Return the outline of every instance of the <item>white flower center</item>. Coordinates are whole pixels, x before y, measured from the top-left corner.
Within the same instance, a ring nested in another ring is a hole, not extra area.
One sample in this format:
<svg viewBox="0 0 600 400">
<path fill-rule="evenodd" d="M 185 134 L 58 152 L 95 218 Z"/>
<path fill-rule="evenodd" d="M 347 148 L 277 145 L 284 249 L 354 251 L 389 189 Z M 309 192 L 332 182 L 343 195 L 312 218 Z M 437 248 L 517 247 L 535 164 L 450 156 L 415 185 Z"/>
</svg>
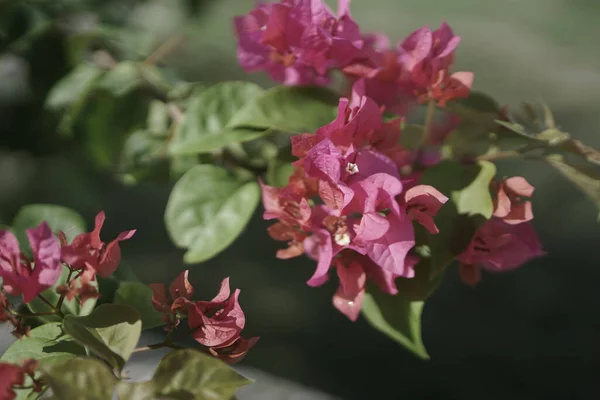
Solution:
<svg viewBox="0 0 600 400">
<path fill-rule="evenodd" d="M 346 167 L 346 171 L 350 174 L 353 175 L 359 172 L 359 168 L 358 168 L 357 164 L 353 163 L 348 163 Z"/>
<path fill-rule="evenodd" d="M 349 234 L 346 232 L 342 233 L 337 233 L 334 235 L 334 239 L 336 243 L 340 246 L 345 246 L 349 244 L 351 242 Z"/>
</svg>

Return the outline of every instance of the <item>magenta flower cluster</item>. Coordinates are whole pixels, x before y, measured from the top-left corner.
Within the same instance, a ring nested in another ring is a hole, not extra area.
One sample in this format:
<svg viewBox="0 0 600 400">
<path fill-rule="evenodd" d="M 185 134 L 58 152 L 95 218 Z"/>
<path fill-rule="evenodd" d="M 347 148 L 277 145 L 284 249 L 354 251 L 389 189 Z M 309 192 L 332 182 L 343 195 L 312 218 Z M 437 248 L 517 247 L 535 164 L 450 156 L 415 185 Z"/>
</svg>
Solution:
<svg viewBox="0 0 600 400">
<path fill-rule="evenodd" d="M 333 70 L 341 71 L 352 85 L 351 95 L 340 99 L 337 118 L 314 132 L 293 136 L 291 140 L 295 171 L 284 188 L 271 187 L 262 183 L 264 218 L 278 220 L 268 230 L 271 237 L 288 243 L 288 247 L 276 253 L 279 258 L 290 258 L 304 254 L 317 261 L 316 270 L 308 282 L 311 287 L 326 283 L 333 268 L 337 274 L 340 286 L 333 297 L 334 306 L 352 320 L 356 320 L 360 311 L 367 281 L 371 281 L 382 291 L 391 295 L 397 294 L 396 277 L 413 278 L 420 259 L 415 250 L 414 224 L 420 224 L 431 234 L 439 233 L 434 218 L 449 198 L 432 186 L 420 184 L 423 169 L 438 164 L 441 157 L 439 149 L 446 135 L 461 121 L 452 116 L 442 125 L 430 124 L 421 151 L 410 151 L 400 144 L 402 118 L 417 103 L 444 106 L 449 101 L 468 96 L 473 82 L 473 72 L 450 72 L 459 38 L 445 22 L 435 32 L 426 27 L 419 29 L 390 49 L 387 38 L 379 34 L 363 34 L 349 13 L 349 0 L 339 0 L 338 11 L 335 15 L 322 0 L 283 0 L 275 4 L 261 4 L 248 14 L 234 19 L 238 40 L 238 61 L 247 72 L 265 70 L 275 81 L 288 85 L 326 85 Z M 544 254 L 536 234 L 529 222 L 533 216 L 530 202 L 524 201 L 534 190 L 523 178 L 516 177 L 492 185 L 495 199 L 494 216 L 477 232 L 467 250 L 457 258 L 461 264 L 461 278 L 471 285 L 478 281 L 480 268 L 497 271 L 514 268 L 533 258 Z M 396 114 L 397 118 L 383 120 L 384 110 Z M 417 163 L 421 170 L 412 168 Z"/>
</svg>

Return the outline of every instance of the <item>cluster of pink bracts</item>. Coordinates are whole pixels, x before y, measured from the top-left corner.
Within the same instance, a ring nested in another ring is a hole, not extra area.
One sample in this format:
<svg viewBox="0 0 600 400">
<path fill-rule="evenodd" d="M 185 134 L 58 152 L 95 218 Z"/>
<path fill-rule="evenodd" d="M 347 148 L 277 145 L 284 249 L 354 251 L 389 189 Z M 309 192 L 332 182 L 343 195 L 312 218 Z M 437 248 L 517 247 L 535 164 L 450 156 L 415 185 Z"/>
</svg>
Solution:
<svg viewBox="0 0 600 400">
<path fill-rule="evenodd" d="M 26 230 L 33 257 L 33 262 L 21 251 L 16 237 L 9 230 L 0 230 L 0 275 L 3 279 L 3 291 L 12 296 L 23 295 L 23 302 L 27 304 L 42 292 L 56 284 L 63 271 L 63 264 L 67 265 L 74 271 L 78 272 L 77 279 L 72 279 L 70 287 L 59 287 L 59 291 L 63 292 L 69 300 L 77 296 L 82 302 L 91 297 L 98 297 L 97 291 L 90 283 L 96 276 L 107 277 L 113 274 L 119 264 L 121 256 L 119 242 L 130 238 L 134 235 L 135 230 L 123 232 L 115 239 L 107 244 L 100 239 L 100 234 L 105 218 L 104 212 L 100 212 L 95 218 L 95 227 L 92 232 L 79 234 L 69 245 L 63 232 L 59 232 L 57 238 L 46 222 L 42 222 L 38 227 Z"/>
<path fill-rule="evenodd" d="M 55 290 L 67 300 L 77 299 L 80 303 L 101 296 L 93 283 L 97 276 L 107 277 L 113 274 L 119 265 L 121 257 L 119 242 L 131 238 L 136 230 L 122 232 L 116 239 L 106 244 L 99 237 L 105 218 L 104 212 L 100 212 L 95 218 L 95 227 L 93 232 L 78 234 L 69 245 L 63 232 L 55 235 L 45 221 L 37 227 L 26 231 L 33 255 L 33 262 L 21 251 L 17 239 L 10 231 L 0 230 L 0 277 L 4 278 L 0 296 L 0 322 L 10 322 L 14 328 L 13 334 L 18 337 L 29 334 L 29 328 L 19 314 L 14 312 L 14 308 L 5 293 L 12 296 L 22 295 L 24 303 L 29 303 L 47 289 L 55 285 L 62 273 L 64 263 L 71 271 L 72 279 L 66 284 L 59 285 Z M 160 312 L 164 313 L 168 331 L 172 331 L 179 323 L 182 317 L 187 317 L 190 334 L 197 342 L 206 347 L 209 353 L 229 363 L 240 361 L 259 338 L 243 339 L 241 333 L 245 324 L 245 316 L 238 302 L 239 288 L 231 296 L 228 277 L 223 281 L 217 296 L 210 301 L 191 301 L 193 289 L 187 278 L 189 271 L 185 271 L 170 285 L 168 295 L 163 284 L 150 284 L 153 291 L 152 305 Z"/>
<path fill-rule="evenodd" d="M 419 29 L 397 44 L 396 48 L 390 50 L 388 38 L 380 34 L 363 34 L 349 12 L 350 0 L 339 0 L 337 16 L 322 0 L 284 0 L 274 4 L 261 4 L 247 15 L 235 18 L 234 23 L 238 41 L 238 61 L 247 72 L 266 71 L 275 81 L 288 85 L 303 85 L 308 84 L 325 85 L 330 82 L 329 73 L 333 70 L 339 70 L 352 80 L 364 78 L 366 95 L 380 105 L 384 105 L 391 110 L 401 110 L 400 106 L 413 99 L 423 103 L 434 99 L 442 105 L 453 98 L 468 96 L 473 80 L 473 72 L 449 72 L 459 40 L 446 23 L 433 32 L 427 27 Z"/>
<path fill-rule="evenodd" d="M 197 342 L 206 347 L 209 353 L 228 363 L 233 363 L 241 361 L 249 350 L 255 345 L 259 338 L 255 337 L 248 339 L 241 337 L 241 333 L 245 325 L 245 315 L 238 302 L 240 290 L 236 289 L 232 295 L 229 286 L 229 278 L 225 278 L 216 297 L 209 301 L 192 301 L 194 290 L 188 279 L 188 271 L 186 270 L 179 275 L 168 288 L 168 292 L 163 284 L 150 284 L 153 292 L 152 303 L 155 309 L 164 314 L 167 325 L 166 330 L 171 331 L 179 325 L 181 317 L 186 316 L 191 335 Z"/>
<path fill-rule="evenodd" d="M 420 172 L 399 173 L 417 162 L 422 167 L 435 165 L 441 157 L 435 149 L 459 122 L 456 118 L 449 119 L 444 126 L 432 126 L 424 144 L 434 148 L 433 154 L 409 151 L 399 144 L 402 116 L 416 103 L 433 103 L 444 106 L 447 101 L 469 96 L 474 74 L 467 72 L 449 73 L 459 39 L 445 23 L 433 33 L 427 26 L 415 31 L 393 49 L 388 48 L 388 39 L 380 35 L 363 35 L 349 12 L 349 0 L 340 0 L 337 16 L 320 0 L 283 0 L 276 4 L 261 4 L 247 15 L 234 19 L 238 39 L 238 60 L 247 72 L 264 70 L 275 80 L 287 85 L 328 84 L 331 70 L 341 71 L 353 84 L 351 98 L 340 98 L 337 119 L 314 132 L 292 137 L 292 154 L 296 156 L 295 171 L 284 188 L 271 187 L 261 183 L 263 192 L 264 218 L 279 220 L 268 229 L 272 239 L 289 242 L 289 247 L 277 253 L 278 258 L 290 258 L 304 254 L 318 261 L 316 271 L 307 283 L 316 287 L 327 281 L 330 269 L 335 268 L 339 279 L 339 287 L 333 298 L 333 305 L 353 321 L 360 312 L 367 279 L 373 281 L 382 291 L 393 295 L 398 293 L 395 283 L 396 277 L 413 278 L 419 258 L 414 251 L 415 241 L 413 223 L 420 223 L 432 234 L 439 232 L 433 218 L 448 198 L 433 187 L 419 184 Z M 498 184 L 494 217 L 478 231 L 468 249 L 460 257 L 461 275 L 466 282 L 473 284 L 479 280 L 479 267 L 499 271 L 517 267 L 532 258 L 543 254 L 537 236 L 528 221 L 532 219 L 531 204 L 521 199 L 531 195 L 533 188 L 522 178 L 517 177 Z M 397 114 L 398 118 L 383 122 L 384 109 Z"/>
</svg>

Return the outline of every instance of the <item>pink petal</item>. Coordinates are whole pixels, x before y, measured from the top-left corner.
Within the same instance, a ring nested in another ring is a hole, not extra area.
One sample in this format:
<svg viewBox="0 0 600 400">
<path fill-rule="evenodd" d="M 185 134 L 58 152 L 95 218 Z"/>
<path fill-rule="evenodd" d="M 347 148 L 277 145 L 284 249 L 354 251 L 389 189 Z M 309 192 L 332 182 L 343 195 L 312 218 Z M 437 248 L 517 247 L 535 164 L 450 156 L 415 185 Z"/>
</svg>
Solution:
<svg viewBox="0 0 600 400">
<path fill-rule="evenodd" d="M 414 277 L 414 269 L 405 263 L 406 258 L 409 252 L 414 246 L 415 242 L 412 224 L 408 218 L 404 217 L 396 216 L 393 213 L 388 216 L 390 224 L 390 228 L 384 236 L 377 240 L 367 244 L 367 254 L 371 260 L 384 269 L 399 276 L 410 278 Z"/>
<path fill-rule="evenodd" d="M 526 197 L 531 197 L 534 191 L 534 187 L 530 184 L 528 182 L 525 178 L 521 177 L 513 177 L 506 179 L 505 184 L 509 191 L 519 196 Z"/>
<path fill-rule="evenodd" d="M 329 270 L 333 256 L 333 247 L 330 233 L 326 229 L 321 229 L 316 231 L 303 242 L 306 254 L 310 257 L 318 261 L 317 267 L 314 273 L 308 281 L 307 284 L 313 287 L 319 286 L 325 283 L 328 279 L 327 274 Z"/>
<path fill-rule="evenodd" d="M 355 262 L 348 266 L 338 265 L 337 271 L 340 282 L 339 288 L 333 297 L 333 305 L 341 312 L 345 315 L 352 321 L 356 321 L 361 310 L 365 289 L 366 277 L 365 273 L 359 264 Z"/>
<path fill-rule="evenodd" d="M 167 297 L 165 288 L 163 284 L 153 283 L 155 284 L 149 284 L 149 286 L 152 290 L 153 294 L 152 299 L 152 304 L 155 309 L 160 312 L 164 312 L 166 313 L 170 312 L 170 301 Z"/>
<path fill-rule="evenodd" d="M 386 217 L 383 216 L 376 213 L 369 212 L 364 214 L 360 220 L 360 224 L 355 227 L 356 240 L 361 242 L 372 241 L 379 239 L 386 234 L 390 227 L 390 225 Z"/>
<path fill-rule="evenodd" d="M 56 283 L 62 273 L 61 252 L 60 243 L 46 222 L 44 221 L 36 228 L 25 230 L 34 256 L 34 269 L 32 274 L 29 278 L 25 287 L 23 287 L 23 299 L 24 303 L 28 303 L 39 294 Z"/>
<path fill-rule="evenodd" d="M 170 286 L 169 288 L 169 292 L 172 299 L 176 299 L 180 297 L 183 297 L 189 300 L 193 297 L 194 289 L 188 279 L 189 270 L 185 270 L 177 276 Z"/>
</svg>

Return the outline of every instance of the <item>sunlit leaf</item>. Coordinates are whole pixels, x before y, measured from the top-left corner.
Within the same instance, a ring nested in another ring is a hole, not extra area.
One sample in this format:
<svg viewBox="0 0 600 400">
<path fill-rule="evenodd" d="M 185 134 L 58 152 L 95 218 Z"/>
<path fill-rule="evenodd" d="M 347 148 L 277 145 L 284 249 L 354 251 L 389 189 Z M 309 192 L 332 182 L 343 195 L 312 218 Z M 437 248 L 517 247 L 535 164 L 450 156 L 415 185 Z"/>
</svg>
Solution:
<svg viewBox="0 0 600 400">
<path fill-rule="evenodd" d="M 336 114 L 336 107 L 339 97 L 336 93 L 328 89 L 313 87 L 298 87 L 278 86 L 265 92 L 244 106 L 230 121 L 227 127 L 231 128 L 274 129 L 283 131 L 297 133 L 312 132 L 332 121 Z"/>
<path fill-rule="evenodd" d="M 199 165 L 189 170 L 175 185 L 170 195 L 165 214 L 165 221 L 167 229 L 173 241 L 178 247 L 188 249 L 183 259 L 187 263 L 198 263 L 206 260 L 216 255 L 230 245 L 242 232 L 257 206 L 260 198 L 260 192 L 257 182 L 245 182 L 236 178 L 224 169 L 209 165 Z"/>
<path fill-rule="evenodd" d="M 370 324 L 383 333 L 403 346 L 414 354 L 421 358 L 426 359 L 430 358 L 424 345 L 421 336 L 421 315 L 424 304 L 422 301 L 411 301 L 404 296 L 401 292 L 394 296 L 384 293 L 376 289 L 370 289 L 365 294 L 361 311 Z"/>
<path fill-rule="evenodd" d="M 238 111 L 251 102 L 264 91 L 256 84 L 245 82 L 223 82 L 202 91 L 192 97 L 188 106 L 183 124 L 176 132 L 173 139 L 170 143 L 170 153 L 180 155 L 207 153 L 233 143 L 237 143 L 252 140 L 265 134 L 266 129 L 236 129 L 228 127 L 231 118 L 235 116 Z"/>
<path fill-rule="evenodd" d="M 208 355 L 191 349 L 172 351 L 162 359 L 150 381 L 141 383 L 131 383 L 121 382 L 117 387 L 120 400 L 129 400 L 167 398 L 195 400 L 228 400 L 232 398 L 239 388 L 252 382 L 221 361 Z"/>
<path fill-rule="evenodd" d="M 99 306 L 90 315 L 80 317 L 66 316 L 63 321 L 63 329 L 76 341 L 87 348 L 99 357 L 105 360 L 114 368 L 119 370 L 123 367 L 135 348 L 140 336 L 142 324 L 139 314 L 132 307 L 116 304 L 104 304 Z"/>
</svg>

